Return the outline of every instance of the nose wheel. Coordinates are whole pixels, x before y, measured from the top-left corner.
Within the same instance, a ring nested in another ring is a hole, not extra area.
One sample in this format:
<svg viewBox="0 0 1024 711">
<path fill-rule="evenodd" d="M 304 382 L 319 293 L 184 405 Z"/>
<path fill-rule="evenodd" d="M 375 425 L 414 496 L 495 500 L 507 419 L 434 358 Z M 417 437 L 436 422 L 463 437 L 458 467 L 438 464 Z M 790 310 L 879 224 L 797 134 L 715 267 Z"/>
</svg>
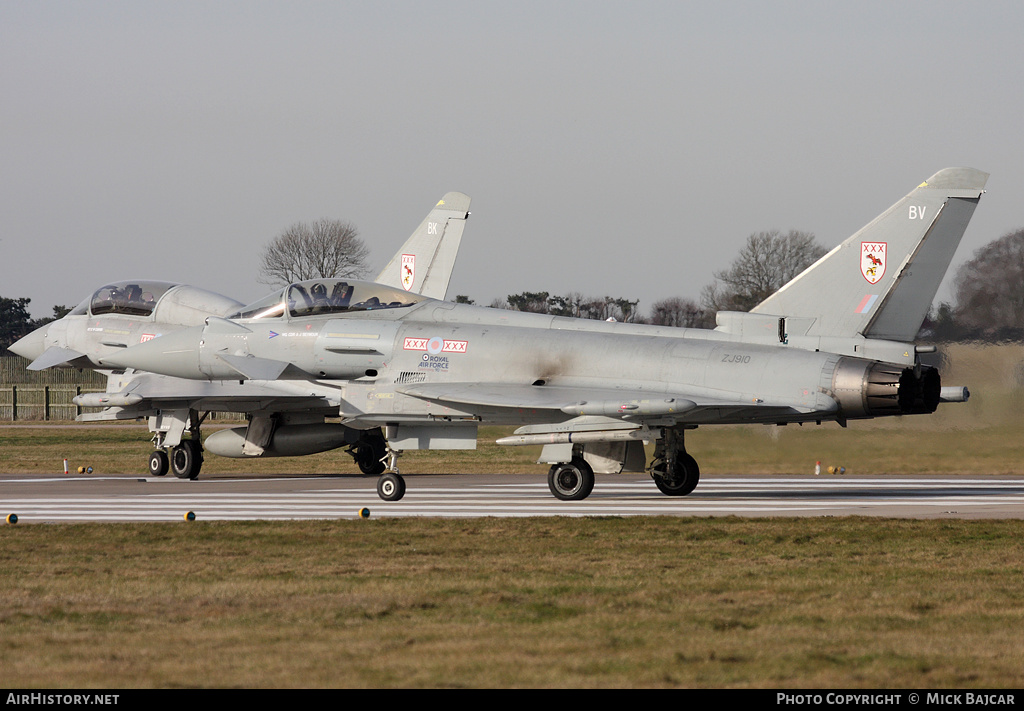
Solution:
<svg viewBox="0 0 1024 711">
<path fill-rule="evenodd" d="M 397 464 L 400 451 L 392 450 L 388 444 L 386 457 L 387 461 L 386 471 L 379 478 L 377 484 L 377 494 L 383 501 L 398 501 L 404 497 L 406 490 L 405 480 L 399 473 Z"/>
<path fill-rule="evenodd" d="M 406 489 L 406 485 L 404 479 L 396 472 L 387 472 L 378 479 L 377 486 L 377 492 L 379 497 L 385 501 L 398 501 L 404 497 Z"/>
</svg>

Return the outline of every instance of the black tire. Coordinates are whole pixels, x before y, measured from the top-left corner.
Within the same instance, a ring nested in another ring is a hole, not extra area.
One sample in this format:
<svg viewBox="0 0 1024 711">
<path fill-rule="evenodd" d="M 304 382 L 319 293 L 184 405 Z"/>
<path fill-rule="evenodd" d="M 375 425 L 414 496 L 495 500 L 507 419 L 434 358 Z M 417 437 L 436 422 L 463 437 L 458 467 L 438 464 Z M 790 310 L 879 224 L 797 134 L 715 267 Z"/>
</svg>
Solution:
<svg viewBox="0 0 1024 711">
<path fill-rule="evenodd" d="M 571 501 L 582 500 L 588 497 L 593 489 L 595 480 L 593 471 L 589 464 L 581 458 L 577 457 L 568 463 L 555 464 L 549 469 L 548 482 L 550 491 L 557 498 L 564 501 Z"/>
<path fill-rule="evenodd" d="M 680 453 L 675 459 L 671 477 L 654 476 L 655 484 L 662 493 L 669 496 L 684 496 L 690 494 L 696 487 L 699 481 L 700 474 L 697 462 L 690 454 Z"/>
<path fill-rule="evenodd" d="M 384 438 L 370 437 L 357 443 L 353 453 L 355 460 L 361 472 L 367 475 L 380 475 L 386 470 L 386 466 L 382 460 L 387 452 Z"/>
<path fill-rule="evenodd" d="M 399 475 L 392 472 L 383 474 L 378 480 L 377 485 L 377 492 L 379 497 L 385 501 L 396 501 L 400 500 L 404 497 L 406 490 L 405 480 Z"/>
<path fill-rule="evenodd" d="M 170 459 L 171 470 L 177 478 L 194 480 L 198 477 L 203 461 L 202 451 L 199 443 L 193 440 L 183 440 L 179 445 L 173 448 Z"/>
<path fill-rule="evenodd" d="M 149 458 L 149 472 L 151 476 L 161 477 L 166 475 L 169 470 L 169 457 L 164 449 L 153 450 Z"/>
</svg>

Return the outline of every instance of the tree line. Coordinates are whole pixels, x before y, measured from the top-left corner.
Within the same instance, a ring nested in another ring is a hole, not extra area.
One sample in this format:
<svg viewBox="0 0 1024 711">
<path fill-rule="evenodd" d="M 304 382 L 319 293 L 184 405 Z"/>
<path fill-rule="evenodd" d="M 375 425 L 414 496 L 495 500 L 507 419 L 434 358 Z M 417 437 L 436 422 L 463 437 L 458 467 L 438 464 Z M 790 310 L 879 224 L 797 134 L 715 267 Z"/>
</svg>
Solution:
<svg viewBox="0 0 1024 711">
<path fill-rule="evenodd" d="M 665 298 L 653 303 L 648 313 L 644 314 L 638 309 L 639 301 L 621 297 L 589 297 L 575 292 L 563 296 L 551 295 L 547 292 L 522 292 L 491 303 L 495 307 L 557 315 L 678 327 L 711 328 L 715 327 L 715 315 L 719 310 L 748 311 L 825 254 L 826 250 L 816 242 L 813 234 L 794 230 L 785 233 L 773 230 L 751 234 L 728 269 L 715 272 L 713 281 L 703 288 L 699 301 L 678 296 Z"/>
</svg>

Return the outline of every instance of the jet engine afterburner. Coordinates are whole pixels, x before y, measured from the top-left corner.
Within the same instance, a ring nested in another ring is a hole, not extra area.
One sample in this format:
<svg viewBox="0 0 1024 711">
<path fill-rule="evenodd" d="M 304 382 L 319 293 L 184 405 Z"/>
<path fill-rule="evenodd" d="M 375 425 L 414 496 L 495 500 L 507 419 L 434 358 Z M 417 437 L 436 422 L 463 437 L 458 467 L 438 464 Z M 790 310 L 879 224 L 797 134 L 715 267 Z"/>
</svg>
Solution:
<svg viewBox="0 0 1024 711">
<path fill-rule="evenodd" d="M 908 367 L 904 365 L 872 361 L 841 356 L 833 372 L 831 389 L 846 419 L 868 418 L 887 415 L 926 414 L 934 412 L 940 402 L 941 380 L 936 368 L 926 366 Z"/>
</svg>

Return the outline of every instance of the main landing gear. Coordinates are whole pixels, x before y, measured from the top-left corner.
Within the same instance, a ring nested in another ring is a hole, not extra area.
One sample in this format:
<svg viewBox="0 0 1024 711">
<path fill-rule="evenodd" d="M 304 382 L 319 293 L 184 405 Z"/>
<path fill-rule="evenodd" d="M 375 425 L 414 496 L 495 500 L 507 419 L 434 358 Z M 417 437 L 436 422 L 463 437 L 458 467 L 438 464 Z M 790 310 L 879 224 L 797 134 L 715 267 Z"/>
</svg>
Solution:
<svg viewBox="0 0 1024 711">
<path fill-rule="evenodd" d="M 154 450 L 149 457 L 149 473 L 153 476 L 163 476 L 172 470 L 176 478 L 194 480 L 199 476 L 203 460 L 203 450 L 199 440 L 184 440 L 170 449 L 170 456 L 167 450 L 162 448 Z"/>
<path fill-rule="evenodd" d="M 362 473 L 368 475 L 382 475 L 387 468 L 385 461 L 389 456 L 389 450 L 385 439 L 378 429 L 364 435 L 346 451 L 351 455 Z"/>
<path fill-rule="evenodd" d="M 585 499 L 592 492 L 595 481 L 594 473 L 592 468 L 583 457 L 574 457 L 570 462 L 551 465 L 548 475 L 548 483 L 551 493 L 557 498 L 564 501 L 572 501 Z"/>
<path fill-rule="evenodd" d="M 198 478 L 203 462 L 203 449 L 201 441 L 200 426 L 206 415 L 200 418 L 197 412 L 191 410 L 188 415 L 190 439 L 180 439 L 181 433 L 184 428 L 182 420 L 178 419 L 179 427 L 175 435 L 179 440 L 178 444 L 171 446 L 166 444 L 168 431 L 157 430 L 153 439 L 155 448 L 149 457 L 149 473 L 153 476 L 165 476 L 170 470 L 176 478 L 192 480 Z"/>
<path fill-rule="evenodd" d="M 696 488 L 700 476 L 699 467 L 695 459 L 685 451 L 683 430 L 665 429 L 663 438 L 657 441 L 653 459 L 649 471 L 656 485 L 661 492 L 670 496 L 684 496 L 689 494 Z"/>
<path fill-rule="evenodd" d="M 600 473 L 617 473 L 621 471 L 642 471 L 644 461 L 642 447 L 638 440 L 629 444 L 636 447 L 635 459 L 630 456 L 628 446 L 617 447 L 602 442 L 583 444 L 574 444 L 570 461 L 553 463 L 548 474 L 548 487 L 553 496 L 562 501 L 578 501 L 587 498 L 594 488 L 596 470 Z M 650 466 L 646 469 L 661 492 L 669 496 L 683 496 L 692 492 L 698 484 L 700 475 L 699 467 L 695 459 L 684 450 L 684 429 L 665 428 L 661 437 L 656 440 L 655 449 Z"/>
</svg>

